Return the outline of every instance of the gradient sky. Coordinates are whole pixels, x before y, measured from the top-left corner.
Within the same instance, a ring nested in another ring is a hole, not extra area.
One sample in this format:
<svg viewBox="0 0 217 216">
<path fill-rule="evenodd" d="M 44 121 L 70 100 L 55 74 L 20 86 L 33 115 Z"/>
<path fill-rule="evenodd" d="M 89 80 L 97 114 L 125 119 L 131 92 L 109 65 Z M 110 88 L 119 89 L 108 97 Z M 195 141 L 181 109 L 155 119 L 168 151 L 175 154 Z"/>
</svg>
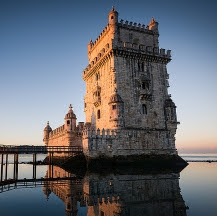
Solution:
<svg viewBox="0 0 217 216">
<path fill-rule="evenodd" d="M 82 70 L 88 65 L 87 56 L 87 44 L 90 39 L 95 40 L 107 23 L 107 16 L 113 5 L 119 13 L 119 19 L 131 21 L 147 25 L 153 16 L 159 23 L 160 40 L 160 48 L 172 49 L 172 60 L 168 65 L 168 72 L 170 76 L 170 86 L 169 90 L 177 107 L 178 120 L 182 123 L 178 127 L 176 144 L 180 152 L 217 152 L 217 23 L 217 3 L 212 0 L 201 1 L 185 0 L 178 1 L 170 0 L 157 0 L 153 1 L 135 0 L 94 0 L 90 1 L 86 0 L 0 0 L 0 144 L 19 144 L 42 145 L 43 130 L 48 120 L 53 129 L 63 124 L 63 120 L 71 102 L 78 121 L 85 121 L 83 110 L 83 101 L 85 90 L 85 85 L 82 79 Z"/>
</svg>

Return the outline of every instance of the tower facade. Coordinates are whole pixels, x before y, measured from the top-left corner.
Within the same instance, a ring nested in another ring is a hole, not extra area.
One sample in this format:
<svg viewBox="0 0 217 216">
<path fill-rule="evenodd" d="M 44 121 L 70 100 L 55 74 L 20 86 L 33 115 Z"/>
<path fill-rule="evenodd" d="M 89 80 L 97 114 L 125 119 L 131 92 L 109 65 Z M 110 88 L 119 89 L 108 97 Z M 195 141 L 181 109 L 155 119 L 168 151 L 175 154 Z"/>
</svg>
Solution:
<svg viewBox="0 0 217 216">
<path fill-rule="evenodd" d="M 147 26 L 118 19 L 118 13 L 113 7 L 108 16 L 108 23 L 94 43 L 92 40 L 88 43 L 88 54 L 89 64 L 83 72 L 83 79 L 86 84 L 86 92 L 84 102 L 86 118 L 86 122 L 90 123 L 91 127 L 84 135 L 83 140 L 83 146 L 86 150 L 86 154 L 91 156 L 94 151 L 105 154 L 110 155 L 146 154 L 151 152 L 163 154 L 176 154 L 175 143 L 175 135 L 178 123 L 176 117 L 176 107 L 168 92 L 168 81 L 169 77 L 166 66 L 171 60 L 170 50 L 160 49 L 158 39 L 159 37 L 158 24 L 153 17 L 151 21 Z M 105 135 L 105 142 L 99 143 Z"/>
</svg>

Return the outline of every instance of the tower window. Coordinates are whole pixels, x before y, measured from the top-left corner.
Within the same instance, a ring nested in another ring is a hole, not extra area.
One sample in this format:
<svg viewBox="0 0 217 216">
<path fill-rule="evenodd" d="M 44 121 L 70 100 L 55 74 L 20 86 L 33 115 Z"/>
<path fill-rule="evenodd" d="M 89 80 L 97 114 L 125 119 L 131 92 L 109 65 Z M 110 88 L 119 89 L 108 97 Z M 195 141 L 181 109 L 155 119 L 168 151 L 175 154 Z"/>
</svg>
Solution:
<svg viewBox="0 0 217 216">
<path fill-rule="evenodd" d="M 141 71 L 144 71 L 144 63 L 142 63 L 141 67 Z"/>
<path fill-rule="evenodd" d="M 100 78 L 100 76 L 98 72 L 96 75 L 96 80 L 97 82 Z"/>
<path fill-rule="evenodd" d="M 97 119 L 100 119 L 101 115 L 100 110 L 98 110 L 97 113 Z"/>
<path fill-rule="evenodd" d="M 112 105 L 112 110 L 116 110 L 117 106 L 116 105 Z"/>
<path fill-rule="evenodd" d="M 142 114 L 145 115 L 147 114 L 147 108 L 145 104 L 143 104 L 142 107 Z"/>
<path fill-rule="evenodd" d="M 71 124 L 70 123 L 70 120 L 67 120 L 67 125 Z"/>
<path fill-rule="evenodd" d="M 111 20 L 112 19 L 115 17 L 111 16 Z"/>
</svg>

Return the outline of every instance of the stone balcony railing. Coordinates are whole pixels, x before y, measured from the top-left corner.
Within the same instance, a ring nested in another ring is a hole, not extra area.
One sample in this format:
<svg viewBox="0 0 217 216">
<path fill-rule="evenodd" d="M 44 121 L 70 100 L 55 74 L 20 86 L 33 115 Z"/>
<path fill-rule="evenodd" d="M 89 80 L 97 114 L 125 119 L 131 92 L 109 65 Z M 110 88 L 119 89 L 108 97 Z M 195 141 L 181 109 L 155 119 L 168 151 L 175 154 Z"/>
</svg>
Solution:
<svg viewBox="0 0 217 216">
<path fill-rule="evenodd" d="M 94 102 L 93 102 L 95 107 L 97 107 L 101 105 L 101 96 L 95 96 L 94 98 Z"/>
<path fill-rule="evenodd" d="M 152 96 L 151 91 L 147 89 L 140 89 L 139 91 L 139 95 L 141 99 L 143 99 L 150 100 Z"/>
</svg>

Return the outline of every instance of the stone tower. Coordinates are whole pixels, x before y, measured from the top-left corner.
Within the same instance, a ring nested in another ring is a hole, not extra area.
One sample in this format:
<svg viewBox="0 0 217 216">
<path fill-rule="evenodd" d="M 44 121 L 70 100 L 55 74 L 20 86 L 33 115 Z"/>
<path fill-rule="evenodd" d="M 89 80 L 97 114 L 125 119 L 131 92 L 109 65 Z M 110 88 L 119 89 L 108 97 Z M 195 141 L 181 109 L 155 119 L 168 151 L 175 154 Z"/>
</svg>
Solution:
<svg viewBox="0 0 217 216">
<path fill-rule="evenodd" d="M 48 144 L 49 138 L 49 134 L 52 130 L 52 129 L 49 124 L 49 122 L 48 120 L 46 127 L 44 129 L 44 136 L 43 141 L 44 141 L 47 146 Z"/>
<path fill-rule="evenodd" d="M 163 154 L 176 154 L 175 143 L 175 135 L 178 123 L 176 117 L 176 107 L 168 92 L 168 81 L 167 64 L 171 59 L 170 50 L 160 49 L 158 40 L 159 36 L 158 28 L 158 24 L 153 17 L 148 26 L 122 20 L 118 21 L 118 13 L 113 7 L 108 16 L 108 23 L 94 43 L 92 40 L 88 43 L 88 54 L 89 64 L 83 72 L 83 78 L 86 83 L 86 92 L 84 100 L 85 107 L 86 121 L 91 123 L 91 130 L 98 130 L 97 134 L 100 135 L 100 131 L 114 130 L 118 132 L 119 138 L 110 142 L 109 152 L 113 147 L 112 154 L 121 154 L 126 155 L 133 154 L 131 150 L 125 153 L 119 151 L 121 148 L 138 150 L 134 154 L 140 154 L 153 152 Z M 129 141 L 131 134 L 136 139 Z M 107 151 L 105 147 L 98 152 Z M 143 149 L 141 152 L 137 149 Z"/>
</svg>

